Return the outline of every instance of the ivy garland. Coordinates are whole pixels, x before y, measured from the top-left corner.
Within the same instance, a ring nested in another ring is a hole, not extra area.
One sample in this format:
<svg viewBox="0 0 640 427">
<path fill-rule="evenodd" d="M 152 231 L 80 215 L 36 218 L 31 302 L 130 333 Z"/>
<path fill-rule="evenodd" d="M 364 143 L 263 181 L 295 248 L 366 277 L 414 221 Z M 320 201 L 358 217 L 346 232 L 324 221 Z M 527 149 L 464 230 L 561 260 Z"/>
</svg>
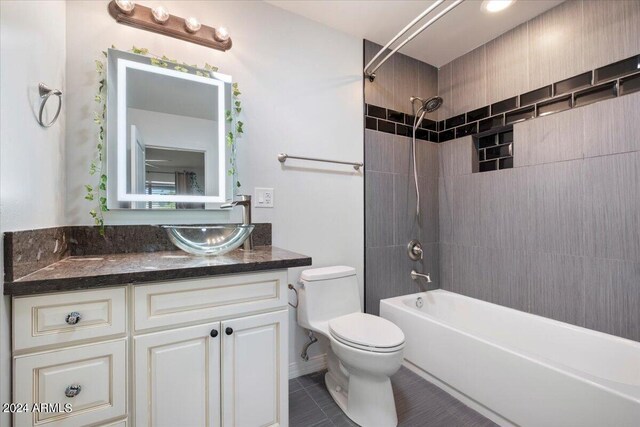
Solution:
<svg viewBox="0 0 640 427">
<path fill-rule="evenodd" d="M 94 99 L 98 106 L 97 111 L 94 112 L 94 121 L 98 127 L 96 150 L 94 157 L 90 164 L 89 173 L 92 176 L 98 175 L 98 183 L 85 185 L 86 192 L 85 199 L 91 201 L 97 201 L 98 205 L 89 212 L 99 230 L 101 236 L 105 236 L 104 212 L 108 211 L 106 194 L 107 188 L 107 176 L 104 169 L 106 154 L 105 134 L 106 106 L 106 63 L 107 51 L 102 51 L 103 58 L 95 61 L 99 85 Z M 243 133 L 243 122 L 238 120 L 242 109 L 240 97 L 241 93 L 237 83 L 232 83 L 232 110 L 226 110 L 225 117 L 231 128 L 226 136 L 226 142 L 231 151 L 230 155 L 228 175 L 232 177 L 234 185 L 234 197 L 236 189 L 242 187 L 238 178 L 237 159 L 237 142 Z M 178 71 L 194 74 L 203 77 L 210 78 L 219 69 L 207 63 L 201 68 L 196 65 L 191 65 L 184 63 L 180 64 L 177 60 L 164 56 L 160 57 L 150 55 L 148 49 L 133 47 L 129 52 L 149 57 L 151 65 L 166 68 L 171 67 Z"/>
</svg>

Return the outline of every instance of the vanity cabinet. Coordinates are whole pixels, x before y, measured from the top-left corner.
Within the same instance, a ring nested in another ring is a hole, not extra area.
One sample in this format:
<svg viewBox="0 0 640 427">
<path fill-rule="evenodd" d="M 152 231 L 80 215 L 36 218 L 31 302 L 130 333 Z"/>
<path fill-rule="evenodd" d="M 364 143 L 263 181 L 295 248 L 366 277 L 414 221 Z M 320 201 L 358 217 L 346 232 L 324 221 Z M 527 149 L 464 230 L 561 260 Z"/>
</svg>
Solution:
<svg viewBox="0 0 640 427">
<path fill-rule="evenodd" d="M 21 413 L 14 415 L 14 426 L 83 426 L 87 425 L 247 427 L 288 425 L 287 294 L 287 270 L 270 271 L 116 287 L 13 298 L 13 363 L 14 403 L 72 404 L 73 412 Z"/>
</svg>

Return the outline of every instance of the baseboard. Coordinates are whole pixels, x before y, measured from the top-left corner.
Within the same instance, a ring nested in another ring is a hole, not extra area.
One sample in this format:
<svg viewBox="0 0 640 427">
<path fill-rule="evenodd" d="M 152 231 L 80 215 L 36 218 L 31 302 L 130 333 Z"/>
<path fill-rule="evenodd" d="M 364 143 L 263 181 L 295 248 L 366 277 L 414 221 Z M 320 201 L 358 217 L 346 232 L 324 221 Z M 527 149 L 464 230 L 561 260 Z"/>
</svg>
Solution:
<svg viewBox="0 0 640 427">
<path fill-rule="evenodd" d="M 403 362 L 403 366 L 404 366 L 427 381 L 433 384 L 474 410 L 502 427 L 517 427 L 517 425 L 511 422 L 495 412 L 464 394 L 442 381 L 405 359 Z"/>
<path fill-rule="evenodd" d="M 326 369 L 327 364 L 326 361 L 326 354 L 321 354 L 323 355 L 318 355 L 311 358 L 307 361 L 300 359 L 296 362 L 290 363 L 289 368 L 289 379 L 297 378 L 297 377 Z"/>
</svg>

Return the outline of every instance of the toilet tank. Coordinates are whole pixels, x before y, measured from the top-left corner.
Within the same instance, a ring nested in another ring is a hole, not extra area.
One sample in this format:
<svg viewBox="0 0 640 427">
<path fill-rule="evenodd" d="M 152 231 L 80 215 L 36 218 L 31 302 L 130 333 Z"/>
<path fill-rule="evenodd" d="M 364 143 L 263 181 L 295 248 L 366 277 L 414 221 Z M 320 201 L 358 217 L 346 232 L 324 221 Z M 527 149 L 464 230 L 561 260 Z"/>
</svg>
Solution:
<svg viewBox="0 0 640 427">
<path fill-rule="evenodd" d="M 340 316 L 356 312 L 362 312 L 357 278 L 355 269 L 347 266 L 333 266 L 302 271 L 300 278 L 301 286 L 299 290 L 298 322 L 303 328 L 317 331 L 320 325 Z"/>
</svg>

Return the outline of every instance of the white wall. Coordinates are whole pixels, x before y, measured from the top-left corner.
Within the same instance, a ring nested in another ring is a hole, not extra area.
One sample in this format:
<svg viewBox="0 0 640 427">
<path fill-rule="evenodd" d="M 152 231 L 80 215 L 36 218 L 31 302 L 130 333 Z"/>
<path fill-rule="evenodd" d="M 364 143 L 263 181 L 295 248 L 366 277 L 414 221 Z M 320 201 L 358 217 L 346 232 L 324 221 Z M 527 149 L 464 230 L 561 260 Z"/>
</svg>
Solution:
<svg viewBox="0 0 640 427">
<path fill-rule="evenodd" d="M 350 173 L 348 167 L 321 167 L 306 163 L 296 164 L 307 169 L 283 169 L 276 159 L 278 152 L 357 161 L 363 159 L 362 86 L 362 41 L 262 2 L 226 2 L 162 1 L 171 13 L 181 16 L 197 16 L 204 24 L 228 27 L 233 39 L 233 48 L 225 53 L 182 41 L 117 24 L 107 13 L 107 1 L 74 1 L 67 4 L 67 219 L 70 224 L 91 224 L 88 212 L 92 206 L 84 201 L 83 185 L 89 181 L 88 168 L 95 144 L 95 126 L 92 121 L 96 80 L 94 61 L 112 44 L 121 49 L 130 49 L 132 45 L 149 48 L 152 53 L 174 57 L 187 63 L 214 64 L 240 84 L 244 106 L 243 119 L 246 133 L 240 142 L 239 167 L 243 191 L 253 193 L 254 186 L 275 188 L 275 209 L 253 209 L 253 221 L 273 223 L 273 245 L 313 256 L 314 266 L 344 264 L 356 267 L 362 286 L 363 276 L 363 177 Z M 228 220 L 227 214 L 212 212 L 120 212 L 108 212 L 106 223 L 148 223 Z M 298 362 L 301 346 L 305 339 L 301 329 L 292 327 L 290 362 Z M 297 280 L 298 269 L 291 272 L 291 280 Z M 326 169 L 333 169 L 339 173 L 328 173 Z M 293 311 L 290 320 L 295 324 Z"/>
<path fill-rule="evenodd" d="M 65 224 L 65 107 L 55 126 L 48 129 L 40 128 L 35 119 L 39 82 L 43 82 L 51 87 L 61 89 L 66 96 L 65 77 L 65 3 L 61 1 L 1 1 L 0 7 L 0 232 L 56 226 Z M 0 309 L 0 402 L 10 402 L 10 357 L 9 298 L 3 297 Z M 9 414 L 0 414 L 0 425 L 9 426 Z"/>
</svg>

